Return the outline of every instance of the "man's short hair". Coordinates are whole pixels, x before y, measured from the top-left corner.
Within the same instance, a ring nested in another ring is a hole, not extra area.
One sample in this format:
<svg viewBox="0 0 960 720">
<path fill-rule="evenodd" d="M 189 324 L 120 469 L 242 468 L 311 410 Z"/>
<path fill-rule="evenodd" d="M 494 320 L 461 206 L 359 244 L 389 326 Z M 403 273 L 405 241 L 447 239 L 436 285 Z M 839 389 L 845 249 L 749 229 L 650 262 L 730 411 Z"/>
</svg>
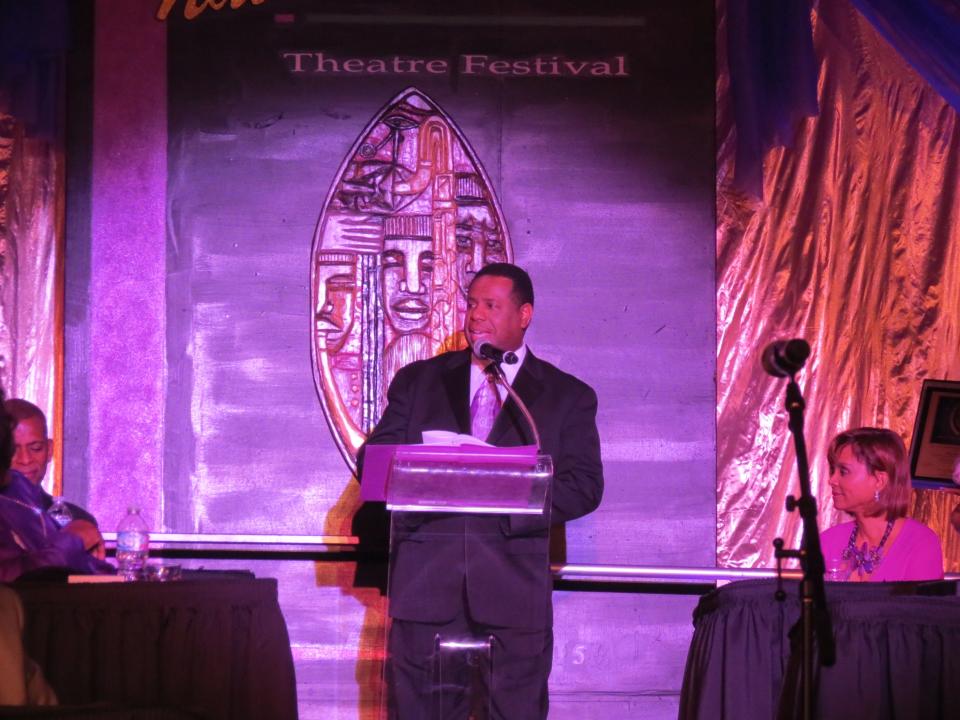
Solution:
<svg viewBox="0 0 960 720">
<path fill-rule="evenodd" d="M 34 404 L 26 400 L 18 398 L 11 398 L 3 402 L 4 408 L 9 419 L 11 430 L 15 429 L 16 425 L 25 420 L 33 418 L 39 419 L 42 425 L 44 439 L 49 437 L 46 417 L 42 410 Z"/>
<path fill-rule="evenodd" d="M 534 306 L 534 294 L 533 285 L 528 273 L 519 266 L 509 263 L 491 263 L 482 267 L 474 276 L 473 280 L 485 276 L 503 277 L 509 279 L 514 283 L 512 293 L 519 305 L 529 304 Z"/>
</svg>

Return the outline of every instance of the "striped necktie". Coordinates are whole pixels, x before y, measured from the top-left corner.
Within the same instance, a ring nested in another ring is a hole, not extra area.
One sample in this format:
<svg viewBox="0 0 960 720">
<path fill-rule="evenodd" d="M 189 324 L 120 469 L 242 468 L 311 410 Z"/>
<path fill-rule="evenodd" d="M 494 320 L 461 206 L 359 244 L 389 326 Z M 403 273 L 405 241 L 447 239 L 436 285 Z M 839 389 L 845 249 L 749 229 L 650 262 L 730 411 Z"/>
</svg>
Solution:
<svg viewBox="0 0 960 720">
<path fill-rule="evenodd" d="M 481 440 L 486 440 L 489 434 L 501 405 L 500 397 L 495 386 L 496 378 L 490 374 L 484 373 L 484 381 L 479 387 L 472 401 L 470 409 L 471 415 L 471 434 Z"/>
</svg>

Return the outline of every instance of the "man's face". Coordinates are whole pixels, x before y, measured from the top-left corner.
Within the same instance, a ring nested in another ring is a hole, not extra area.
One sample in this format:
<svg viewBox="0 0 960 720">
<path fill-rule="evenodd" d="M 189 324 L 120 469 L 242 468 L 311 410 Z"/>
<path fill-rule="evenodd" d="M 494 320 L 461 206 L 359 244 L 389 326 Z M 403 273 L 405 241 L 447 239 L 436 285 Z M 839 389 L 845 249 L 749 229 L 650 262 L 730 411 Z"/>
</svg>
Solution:
<svg viewBox="0 0 960 720">
<path fill-rule="evenodd" d="M 519 305 L 513 294 L 513 282 L 510 278 L 486 275 L 475 279 L 470 286 L 468 293 L 465 330 L 468 341 L 473 348 L 477 348 L 481 342 L 488 342 L 500 350 L 509 351 L 518 349 L 523 343 L 524 331 L 532 320 L 533 306 L 528 303 Z"/>
<path fill-rule="evenodd" d="M 429 319 L 434 259 L 431 239 L 392 238 L 385 241 L 382 257 L 383 295 L 386 316 L 393 328 L 402 334 L 425 329 Z"/>
<path fill-rule="evenodd" d="M 465 296 L 476 272 L 489 262 L 505 262 L 506 258 L 502 240 L 496 230 L 496 225 L 488 208 L 480 205 L 480 207 L 458 207 L 456 234 L 456 279 L 458 287 Z"/>
<path fill-rule="evenodd" d="M 315 311 L 316 329 L 319 337 L 323 338 L 326 349 L 334 353 L 339 349 L 349 332 L 354 321 L 354 296 L 356 288 L 355 271 L 355 262 L 348 263 L 337 261 L 321 254 L 317 263 L 317 303 Z"/>
<path fill-rule="evenodd" d="M 44 434 L 43 424 L 39 418 L 31 417 L 18 422 L 13 432 L 14 444 L 14 453 L 11 464 L 11 468 L 21 473 L 34 484 L 40 484 L 45 475 L 48 464 L 52 456 L 53 444 Z"/>
</svg>

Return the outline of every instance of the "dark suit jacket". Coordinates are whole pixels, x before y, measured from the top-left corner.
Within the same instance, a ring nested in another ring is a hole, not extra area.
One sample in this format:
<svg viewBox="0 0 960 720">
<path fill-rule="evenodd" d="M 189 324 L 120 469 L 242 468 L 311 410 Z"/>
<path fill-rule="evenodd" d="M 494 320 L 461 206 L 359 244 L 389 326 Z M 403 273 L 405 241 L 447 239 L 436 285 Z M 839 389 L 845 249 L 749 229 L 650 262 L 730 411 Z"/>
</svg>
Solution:
<svg viewBox="0 0 960 720">
<path fill-rule="evenodd" d="M 389 587 L 390 613 L 395 618 L 425 622 L 444 622 L 455 618 L 466 600 L 472 620 L 496 626 L 541 629 L 552 622 L 548 551 L 550 526 L 585 515 L 597 507 L 602 497 L 603 479 L 596 419 L 597 397 L 587 384 L 528 353 L 512 385 L 535 418 L 541 437 L 541 450 L 553 457 L 554 475 L 550 493 L 551 518 L 528 516 L 477 516 L 394 513 Z M 412 363 L 398 371 L 388 391 L 388 407 L 367 442 L 373 444 L 420 444 L 424 430 L 444 430 L 469 434 L 469 351 L 459 351 Z M 506 402 L 493 427 L 488 441 L 499 446 L 530 444 L 534 441 L 518 408 L 512 399 Z"/>
</svg>

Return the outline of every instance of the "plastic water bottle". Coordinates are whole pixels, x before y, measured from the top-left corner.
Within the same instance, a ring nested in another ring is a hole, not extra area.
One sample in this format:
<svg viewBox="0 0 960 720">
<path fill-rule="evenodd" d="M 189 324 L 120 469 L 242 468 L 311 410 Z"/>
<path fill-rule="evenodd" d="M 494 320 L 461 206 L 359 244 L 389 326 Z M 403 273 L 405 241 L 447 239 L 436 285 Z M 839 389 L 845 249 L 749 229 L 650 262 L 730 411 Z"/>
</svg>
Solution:
<svg viewBox="0 0 960 720">
<path fill-rule="evenodd" d="M 148 526 L 140 514 L 140 508 L 130 507 L 127 514 L 118 527 L 117 533 L 116 556 L 119 574 L 127 581 L 140 579 L 149 554 L 149 535 Z"/>
<path fill-rule="evenodd" d="M 46 512 L 61 529 L 73 521 L 73 516 L 66 502 L 62 496 L 54 496 L 52 503 Z"/>
</svg>

